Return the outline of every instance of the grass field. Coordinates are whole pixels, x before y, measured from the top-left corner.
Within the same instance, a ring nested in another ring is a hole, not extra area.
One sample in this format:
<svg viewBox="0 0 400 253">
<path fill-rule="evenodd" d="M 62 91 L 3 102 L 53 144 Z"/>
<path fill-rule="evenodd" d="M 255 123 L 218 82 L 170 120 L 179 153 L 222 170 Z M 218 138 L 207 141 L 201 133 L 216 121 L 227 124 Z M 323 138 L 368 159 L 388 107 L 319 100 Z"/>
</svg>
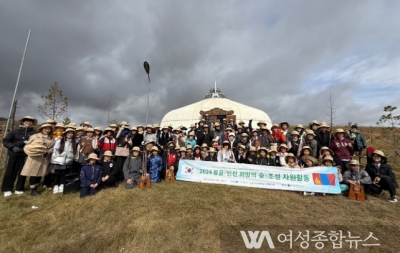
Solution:
<svg viewBox="0 0 400 253">
<path fill-rule="evenodd" d="M 105 190 L 92 197 L 80 199 L 78 194 L 66 195 L 53 195 L 51 191 L 46 191 L 39 197 L 32 197 L 28 195 L 0 198 L 0 252 L 150 252 L 221 252 L 221 232 L 237 227 L 256 228 L 272 225 L 286 226 L 282 232 L 287 231 L 291 225 L 314 225 L 318 226 L 337 225 L 348 226 L 361 231 L 363 225 L 374 226 L 374 233 L 384 234 L 390 243 L 378 248 L 367 248 L 354 252 L 399 252 L 400 203 L 393 204 L 388 201 L 389 195 L 387 191 L 382 198 L 371 197 L 365 202 L 357 202 L 340 195 L 318 196 L 304 196 L 295 192 L 182 182 L 170 183 L 153 184 L 151 189 L 143 190 L 125 190 L 121 184 L 118 188 Z M 247 252 L 242 242 L 236 246 L 233 241 L 228 252 Z M 384 146 L 387 153 L 391 147 L 383 144 L 384 139 L 376 138 L 374 146 Z M 392 164 L 398 176 L 398 159 L 392 159 Z M 316 250 L 298 251 L 289 252 L 313 252 Z M 34 204 L 39 209 L 31 209 Z M 254 249 L 250 252 L 262 252 Z M 330 250 L 317 252 L 333 252 Z"/>
</svg>

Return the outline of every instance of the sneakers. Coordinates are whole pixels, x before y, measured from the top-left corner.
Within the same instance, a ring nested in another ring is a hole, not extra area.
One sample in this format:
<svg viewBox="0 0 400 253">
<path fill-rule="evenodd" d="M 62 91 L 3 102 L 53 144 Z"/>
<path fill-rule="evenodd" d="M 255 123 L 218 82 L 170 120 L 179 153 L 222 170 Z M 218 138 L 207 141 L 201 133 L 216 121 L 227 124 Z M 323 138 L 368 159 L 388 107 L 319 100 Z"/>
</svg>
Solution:
<svg viewBox="0 0 400 253">
<path fill-rule="evenodd" d="M 46 190 L 50 190 L 53 188 L 51 186 L 43 185 L 43 189 Z"/>
<path fill-rule="evenodd" d="M 62 184 L 59 186 L 58 193 L 63 193 L 64 191 L 64 185 Z"/>
<path fill-rule="evenodd" d="M 304 192 L 304 194 L 303 192 L 304 196 L 311 196 L 316 194 L 313 192 Z"/>
<path fill-rule="evenodd" d="M 15 194 L 17 195 L 21 195 L 25 192 L 21 191 L 17 191 L 16 189 Z"/>
<path fill-rule="evenodd" d="M 59 191 L 59 186 L 57 185 L 55 185 L 53 189 L 53 194 L 57 194 Z"/>
<path fill-rule="evenodd" d="M 5 192 L 4 193 L 4 197 L 8 197 L 12 195 L 12 192 L 11 191 L 7 191 Z"/>
<path fill-rule="evenodd" d="M 394 196 L 390 198 L 392 199 L 388 200 L 393 203 L 399 202 L 398 201 L 396 196 Z"/>
</svg>

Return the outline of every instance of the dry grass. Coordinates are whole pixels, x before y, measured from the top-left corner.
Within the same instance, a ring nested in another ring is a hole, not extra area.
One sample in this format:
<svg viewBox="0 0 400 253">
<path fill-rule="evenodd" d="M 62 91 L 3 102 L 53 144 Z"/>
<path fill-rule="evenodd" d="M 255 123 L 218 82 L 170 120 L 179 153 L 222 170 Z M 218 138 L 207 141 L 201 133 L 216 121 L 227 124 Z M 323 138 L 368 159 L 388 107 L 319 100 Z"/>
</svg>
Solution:
<svg viewBox="0 0 400 253">
<path fill-rule="evenodd" d="M 0 252 L 86 252 L 220 252 L 220 231 L 228 225 L 256 226 L 273 225 L 331 225 L 337 224 L 357 226 L 362 225 L 376 225 L 376 232 L 384 232 L 394 242 L 398 242 L 400 203 L 396 204 L 388 202 L 388 193 L 381 199 L 373 197 L 364 203 L 350 200 L 340 195 L 306 197 L 294 192 L 269 190 L 184 182 L 177 182 L 173 184 L 153 184 L 151 190 L 125 190 L 122 185 L 115 189 L 105 190 L 92 197 L 80 199 L 78 194 L 60 196 L 47 191 L 39 197 L 23 196 L 14 196 L 7 198 L 0 198 Z M 397 172 L 400 168 L 396 161 L 393 165 Z M 380 248 L 380 252 L 391 252 L 387 249 Z M 31 209 L 32 205 L 39 206 L 36 210 Z M 242 252 L 239 247 L 236 252 Z M 378 145 L 383 145 L 376 140 Z"/>
</svg>

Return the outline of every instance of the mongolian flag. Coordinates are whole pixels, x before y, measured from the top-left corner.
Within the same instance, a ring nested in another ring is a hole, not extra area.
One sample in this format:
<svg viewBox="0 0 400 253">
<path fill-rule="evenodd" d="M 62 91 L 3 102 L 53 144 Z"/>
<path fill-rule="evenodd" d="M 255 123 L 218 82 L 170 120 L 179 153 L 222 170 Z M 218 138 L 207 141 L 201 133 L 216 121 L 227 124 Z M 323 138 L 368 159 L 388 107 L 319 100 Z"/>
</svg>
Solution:
<svg viewBox="0 0 400 253">
<path fill-rule="evenodd" d="M 328 185 L 335 186 L 335 174 L 330 174 L 316 173 L 312 173 L 313 181 L 315 185 Z"/>
</svg>

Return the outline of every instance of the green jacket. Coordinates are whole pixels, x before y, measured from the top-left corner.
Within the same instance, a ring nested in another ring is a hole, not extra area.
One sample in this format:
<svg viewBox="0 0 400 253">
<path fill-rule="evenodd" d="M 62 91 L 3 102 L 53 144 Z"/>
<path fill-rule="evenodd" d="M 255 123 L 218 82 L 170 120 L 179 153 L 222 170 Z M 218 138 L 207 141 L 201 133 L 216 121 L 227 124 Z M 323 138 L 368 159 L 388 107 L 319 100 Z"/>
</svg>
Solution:
<svg viewBox="0 0 400 253">
<path fill-rule="evenodd" d="M 352 132 L 350 131 L 348 132 L 350 139 L 354 144 L 357 149 L 365 149 L 367 146 L 366 141 L 364 137 L 358 129 L 356 132 Z M 355 137 L 355 138 L 353 137 L 354 135 Z"/>
</svg>

